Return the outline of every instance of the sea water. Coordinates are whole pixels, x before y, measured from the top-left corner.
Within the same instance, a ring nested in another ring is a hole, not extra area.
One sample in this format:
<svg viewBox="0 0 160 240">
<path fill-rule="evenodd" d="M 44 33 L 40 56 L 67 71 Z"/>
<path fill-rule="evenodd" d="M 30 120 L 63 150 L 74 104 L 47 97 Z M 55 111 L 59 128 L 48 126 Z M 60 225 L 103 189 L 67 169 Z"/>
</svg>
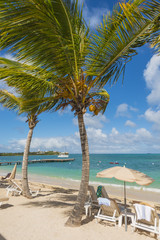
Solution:
<svg viewBox="0 0 160 240">
<path fill-rule="evenodd" d="M 154 191 L 160 191 L 160 154 L 90 154 L 90 182 L 101 184 L 106 184 L 123 185 L 123 182 L 115 179 L 114 178 L 110 179 L 104 178 L 96 178 L 96 174 L 104 169 L 116 166 L 123 166 L 140 171 L 146 174 L 156 180 L 150 185 L 144 188 L 147 190 L 151 189 Z M 75 161 L 63 162 L 40 163 L 30 164 L 28 166 L 28 174 L 35 174 L 45 178 L 46 176 L 51 177 L 65 179 L 80 180 L 81 178 L 82 154 L 70 154 L 68 158 L 75 158 Z M 0 161 L 22 161 L 22 156 L 6 156 L 4 157 L 0 156 Z M 29 156 L 29 160 L 48 159 L 58 159 L 58 156 L 53 156 L 35 155 L 33 156 Z M 0 166 L 0 173 L 6 172 L 10 172 L 14 165 L 8 165 L 6 166 Z M 142 188 L 135 183 L 127 183 L 127 186 L 129 187 Z M 21 173 L 21 165 L 17 165 L 17 173 Z M 116 163 L 116 162 L 119 164 L 111 164 L 111 162 Z"/>
</svg>

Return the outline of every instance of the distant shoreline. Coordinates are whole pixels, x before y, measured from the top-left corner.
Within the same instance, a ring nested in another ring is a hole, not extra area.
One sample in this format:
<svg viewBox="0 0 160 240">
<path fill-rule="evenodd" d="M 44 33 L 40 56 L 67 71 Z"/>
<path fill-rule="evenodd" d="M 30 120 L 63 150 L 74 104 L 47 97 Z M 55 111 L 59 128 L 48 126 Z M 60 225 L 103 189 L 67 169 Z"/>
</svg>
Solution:
<svg viewBox="0 0 160 240">
<path fill-rule="evenodd" d="M 62 152 L 54 151 L 40 151 L 36 152 L 30 152 L 29 155 L 58 155 Z M 0 156 L 23 156 L 23 152 L 19 152 L 21 153 L 0 153 Z"/>
</svg>

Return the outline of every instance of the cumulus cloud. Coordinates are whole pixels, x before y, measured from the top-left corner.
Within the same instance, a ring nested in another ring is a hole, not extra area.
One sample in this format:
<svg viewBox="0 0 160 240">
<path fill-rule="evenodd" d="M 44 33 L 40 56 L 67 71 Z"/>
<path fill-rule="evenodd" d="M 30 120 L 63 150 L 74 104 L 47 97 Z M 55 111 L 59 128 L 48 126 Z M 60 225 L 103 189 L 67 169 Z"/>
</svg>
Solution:
<svg viewBox="0 0 160 240">
<path fill-rule="evenodd" d="M 144 76 L 148 89 L 152 90 L 151 91 L 151 93 L 147 96 L 147 100 L 150 105 L 156 105 L 160 106 L 160 83 L 159 79 L 160 73 L 160 56 L 156 55 L 154 55 L 150 60 L 147 65 L 145 70 L 144 71 Z"/>
<path fill-rule="evenodd" d="M 124 103 L 122 104 L 121 104 L 117 107 L 116 114 L 117 118 L 119 116 L 128 116 L 129 115 L 128 108 L 128 104 Z"/>
<path fill-rule="evenodd" d="M 101 128 L 104 126 L 102 125 L 108 121 L 108 120 L 104 115 L 100 114 L 99 114 L 96 116 L 92 116 L 92 115 L 88 113 L 87 112 L 84 116 L 85 125 L 88 127 Z M 77 127 L 78 125 L 78 123 L 77 118 L 75 118 L 74 117 L 73 122 Z"/>
<path fill-rule="evenodd" d="M 123 117 L 131 117 L 131 112 L 137 112 L 138 110 L 138 109 L 128 105 L 129 104 L 123 103 L 121 104 L 117 107 L 116 113 L 116 117 L 122 116 Z"/>
<path fill-rule="evenodd" d="M 127 132 L 123 133 L 119 132 L 114 126 L 109 133 L 104 132 L 101 128 L 88 127 L 87 130 L 89 146 L 90 153 L 137 153 L 160 152 L 160 144 L 159 146 L 160 139 L 160 135 L 154 136 L 151 133 L 151 132 L 144 128 L 137 129 L 134 133 Z M 64 147 L 71 153 L 81 153 L 81 147 L 80 143 L 79 132 L 77 131 L 74 135 L 65 137 L 41 138 L 32 138 L 31 151 L 44 150 L 44 151 L 49 150 L 53 150 L 64 151 Z M 9 144 L 6 149 L 14 149 L 14 151 L 23 151 L 26 143 L 26 139 L 14 139 Z M 4 150 L 4 145 L 3 148 Z"/>
<path fill-rule="evenodd" d="M 49 150 L 53 150 L 64 151 L 64 148 L 68 149 L 66 150 L 75 153 L 76 151 L 80 152 L 80 146 L 79 137 L 75 135 L 73 136 L 64 137 L 46 138 L 32 138 L 31 147 L 31 151 L 36 151 L 39 149 L 45 151 Z M 20 150 L 23 151 L 26 143 L 26 139 L 13 139 L 10 143 L 11 148 L 14 149 L 15 152 Z"/>
<path fill-rule="evenodd" d="M 120 133 L 116 128 L 112 128 L 111 132 L 109 134 L 105 134 L 105 139 L 104 137 L 102 141 L 99 140 L 96 142 L 92 134 L 92 139 L 89 139 L 89 143 L 90 151 L 94 153 L 100 153 L 98 152 L 105 153 L 138 153 L 159 152 L 160 150 L 160 145 L 158 148 L 158 142 L 160 138 L 156 138 L 152 136 L 152 135 L 148 130 L 144 128 L 138 129 L 133 133 Z"/>
<path fill-rule="evenodd" d="M 136 124 L 133 122 L 129 120 L 128 119 L 125 123 L 125 126 L 128 126 L 133 128 L 136 127 Z"/>
<path fill-rule="evenodd" d="M 144 138 L 149 139 L 152 137 L 152 136 L 150 132 L 144 128 L 141 128 L 136 130 L 136 135 L 138 138 L 139 139 L 146 139 Z"/>
<path fill-rule="evenodd" d="M 102 20 L 103 15 L 107 15 L 108 11 L 108 9 L 106 8 L 88 8 L 86 4 L 84 4 L 83 13 L 84 18 L 91 28 L 95 28 Z"/>
<path fill-rule="evenodd" d="M 149 109 L 148 108 L 144 114 L 145 119 L 148 121 L 153 123 L 153 129 L 156 130 L 160 130 L 160 110 L 155 111 L 150 108 Z"/>
<path fill-rule="evenodd" d="M 88 139 L 91 139 L 96 142 L 95 143 L 98 141 L 99 142 L 100 141 L 104 141 L 107 137 L 107 135 L 106 134 L 102 132 L 102 129 L 88 128 L 87 127 L 87 131 Z"/>
<path fill-rule="evenodd" d="M 146 66 L 146 68 L 144 71 L 144 76 L 146 83 L 147 86 L 150 91 L 149 95 L 147 97 L 147 101 L 150 107 L 146 110 L 143 116 L 148 121 L 152 123 L 153 123 L 153 129 L 159 131 L 160 129 L 160 93 L 160 83 L 159 79 L 160 73 L 160 56 L 156 55 L 153 55 L 153 56 L 150 60 Z"/>
<path fill-rule="evenodd" d="M 109 135 L 114 136 L 115 136 L 119 134 L 119 133 L 116 128 L 112 128 L 111 134 Z"/>
</svg>

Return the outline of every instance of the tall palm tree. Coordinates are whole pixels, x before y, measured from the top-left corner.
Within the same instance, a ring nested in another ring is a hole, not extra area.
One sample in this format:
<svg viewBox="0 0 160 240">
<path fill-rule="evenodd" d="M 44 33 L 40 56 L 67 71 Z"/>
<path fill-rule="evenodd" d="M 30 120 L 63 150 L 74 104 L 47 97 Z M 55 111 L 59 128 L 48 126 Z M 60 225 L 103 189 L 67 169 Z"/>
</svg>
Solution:
<svg viewBox="0 0 160 240">
<path fill-rule="evenodd" d="M 57 108 L 64 107 L 70 102 L 73 110 L 78 117 L 82 151 L 82 178 L 79 192 L 76 204 L 70 217 L 67 222 L 67 225 L 80 225 L 83 208 L 87 192 L 89 171 L 89 153 L 87 135 L 83 117 L 88 106 L 96 114 L 102 108 L 89 102 L 93 89 L 97 88 L 99 93 L 107 82 L 116 82 L 121 74 L 124 70 L 127 62 L 131 60 L 134 55 L 137 54 L 136 48 L 141 46 L 148 42 L 154 41 L 157 47 L 157 36 L 159 33 L 159 26 L 155 28 L 160 15 L 160 5 L 158 0 L 131 0 L 126 3 L 120 3 L 113 9 L 112 13 L 104 17 L 102 23 L 97 27 L 96 31 L 91 33 L 84 20 L 82 9 L 79 7 L 78 0 L 22 0 L 1 0 L 0 5 L 0 17 L 1 23 L 0 27 L 1 37 L 0 48 L 3 49 L 7 48 L 11 52 L 20 60 L 31 62 L 42 69 L 54 74 L 57 78 L 53 79 L 58 86 L 57 93 L 57 98 L 64 96 L 58 103 Z M 32 83 L 38 90 L 44 85 L 39 86 L 36 80 Z M 105 100 L 105 105 L 108 101 L 108 96 Z M 50 84 L 51 80 L 44 84 Z"/>
<path fill-rule="evenodd" d="M 10 110 L 15 110 L 19 114 L 23 114 L 27 115 L 27 119 L 29 130 L 27 138 L 23 156 L 22 169 L 22 183 L 23 195 L 28 198 L 32 197 L 29 189 L 28 180 L 28 159 L 31 142 L 34 128 L 39 121 L 38 116 L 42 113 L 48 110 L 48 105 L 44 104 L 37 104 L 37 98 L 35 98 L 33 94 L 30 94 L 27 90 L 28 84 L 25 88 L 25 81 L 29 82 L 31 80 L 33 81 L 34 77 L 38 79 L 38 82 L 43 81 L 44 75 L 36 70 L 35 67 L 26 65 L 27 64 L 22 64 L 18 62 L 9 60 L 8 59 L 0 58 L 0 80 L 7 82 L 8 86 L 13 87 L 12 92 L 10 92 L 5 89 L 0 89 L 0 102 L 2 105 Z M 28 110 L 29 102 L 32 98 L 32 109 Z M 57 102 L 53 98 L 52 104 Z M 24 85 L 19 85 L 18 82 L 19 81 Z M 42 97 L 42 92 L 38 95 Z M 27 106 L 27 110 L 26 107 L 24 107 Z"/>
</svg>

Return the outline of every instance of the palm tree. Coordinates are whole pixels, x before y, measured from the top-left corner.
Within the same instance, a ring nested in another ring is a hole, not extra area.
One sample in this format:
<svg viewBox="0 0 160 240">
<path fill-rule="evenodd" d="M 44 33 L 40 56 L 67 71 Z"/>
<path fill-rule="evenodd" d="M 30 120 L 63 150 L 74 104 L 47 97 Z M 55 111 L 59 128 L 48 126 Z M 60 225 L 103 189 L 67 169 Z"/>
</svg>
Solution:
<svg viewBox="0 0 160 240">
<path fill-rule="evenodd" d="M 25 81 L 29 82 L 30 79 L 37 78 L 39 83 L 45 75 L 39 72 L 32 66 L 28 66 L 28 65 L 2 58 L 0 58 L 0 80 L 7 82 L 8 86 L 13 87 L 12 92 L 10 92 L 4 89 L 0 89 L 0 102 L 2 105 L 10 110 L 14 110 L 20 114 L 27 114 L 27 119 L 29 130 L 25 147 L 23 156 L 22 169 L 22 183 L 23 195 L 28 198 L 32 197 L 29 189 L 28 180 L 28 158 L 32 137 L 34 128 L 38 122 L 38 116 L 42 113 L 48 109 L 48 105 L 44 104 L 37 104 L 37 98 L 27 92 L 27 88 L 25 88 Z M 32 109 L 27 111 L 29 102 L 32 98 Z M 16 79 L 17 79 L 23 83 L 23 86 L 18 85 Z M 54 99 L 51 104 L 56 103 Z M 38 95 L 42 97 L 42 92 Z M 27 110 L 26 107 L 24 107 L 27 106 Z"/>
<path fill-rule="evenodd" d="M 97 96 L 95 92 L 100 93 L 104 91 L 99 90 L 104 87 L 107 82 L 116 82 L 121 74 L 124 70 L 127 62 L 137 53 L 136 48 L 141 46 L 148 42 L 154 41 L 157 47 L 157 36 L 159 29 L 157 24 L 160 14 L 160 5 L 158 0 L 131 0 L 126 3 L 120 3 L 113 9 L 112 13 L 104 17 L 102 22 L 92 34 L 84 21 L 82 9 L 79 7 L 78 0 L 47 0 L 43 1 L 39 0 L 1 0 L 0 4 L 1 36 L 0 48 L 3 49 L 7 48 L 11 52 L 20 60 L 31 62 L 42 69 L 51 73 L 56 76 L 53 82 L 49 77 L 44 86 L 55 82 L 57 86 L 57 99 L 60 99 L 57 104 L 57 109 L 71 104 L 73 110 L 78 117 L 80 135 L 82 152 L 82 178 L 78 198 L 72 213 L 67 222 L 67 225 L 80 225 L 83 208 L 87 192 L 89 177 L 89 153 L 87 135 L 83 118 L 88 106 L 96 114 L 104 108 L 92 100 Z M 31 82 L 38 90 L 42 88 L 43 84 L 39 85 L 37 81 Z M 103 98 L 106 107 L 110 96 Z"/>
</svg>

